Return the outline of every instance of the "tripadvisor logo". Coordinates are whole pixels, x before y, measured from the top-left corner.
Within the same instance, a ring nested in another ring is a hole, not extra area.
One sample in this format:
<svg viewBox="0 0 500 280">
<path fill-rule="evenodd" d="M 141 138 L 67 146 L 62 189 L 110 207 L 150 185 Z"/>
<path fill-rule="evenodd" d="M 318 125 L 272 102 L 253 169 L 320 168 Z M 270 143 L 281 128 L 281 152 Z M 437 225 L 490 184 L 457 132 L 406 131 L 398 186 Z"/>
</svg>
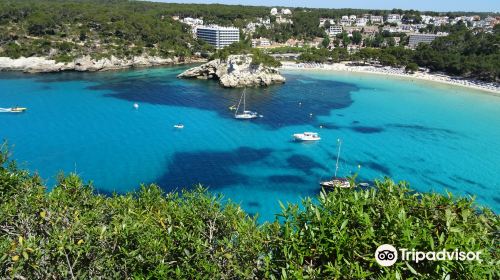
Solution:
<svg viewBox="0 0 500 280">
<path fill-rule="evenodd" d="M 469 252 L 460 251 L 457 249 L 450 251 L 444 249 L 440 251 L 431 251 L 427 252 L 417 251 L 415 249 L 409 250 L 404 248 L 400 248 L 398 254 L 398 250 L 393 246 L 388 244 L 384 244 L 379 246 L 375 252 L 375 258 L 378 264 L 382 266 L 392 266 L 398 259 L 399 254 L 402 261 L 411 261 L 418 263 L 424 260 L 433 261 L 481 261 L 480 257 L 481 251 L 473 252 L 469 251 Z"/>
<path fill-rule="evenodd" d="M 384 245 L 379 246 L 376 251 L 375 254 L 375 258 L 378 264 L 382 266 L 391 266 L 396 262 L 398 257 L 398 253 L 395 247 L 391 245 L 387 244 L 382 244 Z"/>
</svg>

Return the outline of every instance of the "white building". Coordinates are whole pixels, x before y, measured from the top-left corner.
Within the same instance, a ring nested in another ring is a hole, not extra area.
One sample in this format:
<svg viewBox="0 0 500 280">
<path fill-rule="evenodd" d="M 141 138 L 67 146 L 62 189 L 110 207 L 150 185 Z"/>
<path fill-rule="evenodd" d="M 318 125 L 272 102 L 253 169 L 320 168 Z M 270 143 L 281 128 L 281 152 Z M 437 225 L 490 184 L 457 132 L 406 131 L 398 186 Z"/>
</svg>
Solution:
<svg viewBox="0 0 500 280">
<path fill-rule="evenodd" d="M 263 24 L 266 25 L 270 25 L 271 23 L 271 22 L 270 18 L 264 18 L 266 19 L 260 18 L 258 18 L 258 22 Z"/>
<path fill-rule="evenodd" d="M 433 23 L 435 26 L 439 26 L 448 24 L 449 22 L 449 18 L 446 16 L 442 17 L 434 17 L 433 19 Z"/>
<path fill-rule="evenodd" d="M 180 21 L 191 26 L 203 25 L 203 19 L 194 18 L 188 17 L 185 18 Z"/>
<path fill-rule="evenodd" d="M 293 12 L 289 9 L 285 8 L 286 9 L 282 9 L 281 12 L 283 15 L 291 15 L 292 13 Z"/>
<path fill-rule="evenodd" d="M 333 26 L 330 26 L 327 32 L 328 32 L 329 36 L 331 36 L 332 37 L 338 35 L 336 34 L 341 34 L 343 31 L 343 27 L 341 26 L 337 26 L 331 25 Z"/>
<path fill-rule="evenodd" d="M 422 23 L 426 24 L 430 24 L 433 18 L 432 16 L 425 15 L 421 15 Z"/>
<path fill-rule="evenodd" d="M 270 12 L 271 16 L 272 14 L 273 16 L 278 14 L 278 12 L 277 8 L 272 8 Z"/>
<path fill-rule="evenodd" d="M 293 21 L 291 19 L 284 17 L 283 17 L 280 15 L 279 14 L 276 18 L 276 23 L 279 24 L 285 24 L 290 23 L 288 24 L 293 24 Z"/>
<path fill-rule="evenodd" d="M 397 24 L 401 23 L 401 17 L 402 19 L 401 15 L 397 14 L 389 14 L 387 17 L 387 22 L 392 23 L 397 23 Z"/>
<path fill-rule="evenodd" d="M 251 22 L 247 24 L 245 28 L 245 32 L 247 33 L 251 33 L 256 31 L 256 27 L 261 25 L 258 24 L 253 22 Z"/>
<path fill-rule="evenodd" d="M 383 22 L 383 16 L 378 16 L 370 15 L 370 20 L 372 24 L 382 24 Z"/>
<path fill-rule="evenodd" d="M 355 16 L 357 15 L 350 15 L 349 18 L 349 20 L 354 21 L 355 21 L 357 17 Z"/>
<path fill-rule="evenodd" d="M 430 43 L 440 36 L 445 36 L 445 34 L 410 34 L 409 39 L 409 46 L 410 48 L 414 48 L 419 45 L 417 44 L 424 43 Z"/>
<path fill-rule="evenodd" d="M 207 26 L 199 26 L 196 30 L 197 37 L 205 41 L 216 48 L 220 49 L 230 45 L 231 44 L 239 41 L 239 29 L 234 27 Z"/>
<path fill-rule="evenodd" d="M 252 47 L 267 47 L 271 45 L 270 40 L 266 38 L 261 37 L 257 39 L 252 39 Z"/>
<path fill-rule="evenodd" d="M 366 26 L 367 22 L 368 21 L 364 18 L 357 18 L 356 21 L 356 26 Z"/>
<path fill-rule="evenodd" d="M 341 20 L 340 21 L 340 25 L 344 26 L 348 26 L 352 24 L 354 22 L 347 16 L 342 16 Z"/>
<path fill-rule="evenodd" d="M 331 24 L 329 25 L 333 25 L 335 24 L 335 20 L 334 19 L 326 18 L 320 18 L 319 28 L 320 27 L 324 27 L 325 23 L 328 22 Z"/>
</svg>

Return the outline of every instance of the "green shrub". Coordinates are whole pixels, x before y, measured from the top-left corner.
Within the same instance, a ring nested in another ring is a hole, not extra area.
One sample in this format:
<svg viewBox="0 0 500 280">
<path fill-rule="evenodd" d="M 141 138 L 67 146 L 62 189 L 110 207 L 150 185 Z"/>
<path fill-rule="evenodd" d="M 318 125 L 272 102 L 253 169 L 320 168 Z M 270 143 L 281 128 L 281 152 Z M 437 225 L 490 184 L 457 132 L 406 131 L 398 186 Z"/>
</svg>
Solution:
<svg viewBox="0 0 500 280">
<path fill-rule="evenodd" d="M 4 49 L 2 55 L 10 58 L 15 59 L 20 58 L 22 55 L 22 51 L 21 47 L 17 44 L 13 42 L 12 43 L 8 43 L 8 44 L 4 46 Z"/>
<path fill-rule="evenodd" d="M 68 63 L 74 61 L 75 58 L 71 55 L 63 54 L 61 54 L 54 57 L 53 58 L 56 62 L 60 63 L 60 62 L 64 63 Z"/>
<path fill-rule="evenodd" d="M 252 52 L 252 65 L 262 65 L 270 67 L 280 67 L 281 63 L 273 57 L 269 55 L 264 53 L 258 49 L 253 49 Z"/>
<path fill-rule="evenodd" d="M 414 72 L 418 71 L 418 65 L 415 63 L 409 63 L 405 68 L 405 72 L 413 74 Z"/>
<path fill-rule="evenodd" d="M 476 209 L 469 198 L 452 199 L 451 193 L 447 196 L 431 193 L 417 193 L 408 188 L 405 183 L 395 184 L 388 179 L 376 183 L 376 188 L 356 191 L 337 189 L 329 193 L 321 193 L 317 202 L 305 198 L 302 209 L 293 204 L 283 206 L 282 223 L 273 233 L 271 270 L 281 270 L 281 275 L 293 275 L 292 278 L 313 277 L 320 279 L 362 279 L 366 278 L 387 279 L 441 279 L 448 275 L 453 279 L 498 279 L 500 218 L 489 209 Z M 426 261 L 418 263 L 398 261 L 392 267 L 381 267 L 375 261 L 374 252 L 381 244 L 390 244 L 397 248 L 414 249 L 418 251 L 438 251 L 442 250 L 481 251 L 482 262 L 438 261 Z"/>
</svg>

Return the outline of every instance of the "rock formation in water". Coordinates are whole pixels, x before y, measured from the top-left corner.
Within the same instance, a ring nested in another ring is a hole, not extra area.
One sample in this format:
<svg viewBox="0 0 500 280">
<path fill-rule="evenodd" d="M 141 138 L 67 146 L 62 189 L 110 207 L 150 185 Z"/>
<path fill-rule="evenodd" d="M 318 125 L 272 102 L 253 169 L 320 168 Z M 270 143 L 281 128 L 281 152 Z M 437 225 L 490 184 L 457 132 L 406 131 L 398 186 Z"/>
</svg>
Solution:
<svg viewBox="0 0 500 280">
<path fill-rule="evenodd" d="M 241 87 L 264 86 L 268 86 L 272 84 L 285 82 L 285 78 L 281 75 L 277 69 L 265 66 L 261 64 L 259 65 L 252 64 L 252 55 L 230 55 L 226 60 L 216 59 L 204 64 L 187 70 L 179 75 L 177 76 L 180 78 L 216 79 L 217 79 L 223 87 Z"/>
<path fill-rule="evenodd" d="M 121 69 L 136 67 L 145 67 L 176 64 L 183 63 L 196 62 L 196 60 L 189 59 L 181 62 L 177 57 L 171 58 L 164 58 L 153 56 L 138 56 L 130 58 L 119 58 L 112 56 L 109 58 L 103 58 L 98 60 L 93 59 L 89 56 L 84 56 L 71 62 L 65 63 L 42 57 L 22 57 L 17 59 L 13 59 L 6 57 L 0 57 L 0 71 L 21 71 L 29 73 L 49 72 L 72 71 L 101 71 Z"/>
</svg>

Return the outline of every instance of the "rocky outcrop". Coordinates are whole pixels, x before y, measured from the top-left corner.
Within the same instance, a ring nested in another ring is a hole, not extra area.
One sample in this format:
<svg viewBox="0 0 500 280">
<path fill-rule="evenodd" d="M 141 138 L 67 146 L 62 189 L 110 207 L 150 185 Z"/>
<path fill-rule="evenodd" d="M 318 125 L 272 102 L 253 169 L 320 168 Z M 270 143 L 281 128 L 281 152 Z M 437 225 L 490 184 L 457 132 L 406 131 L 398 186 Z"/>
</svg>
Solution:
<svg viewBox="0 0 500 280">
<path fill-rule="evenodd" d="M 177 64 L 182 63 L 177 58 L 164 58 L 152 56 L 139 56 L 128 59 L 126 58 L 122 59 L 113 56 L 109 58 L 105 58 L 98 60 L 93 59 L 89 56 L 83 56 L 85 57 L 78 58 L 71 62 L 66 63 L 58 62 L 54 60 L 42 57 L 33 57 L 13 59 L 6 57 L 0 57 L 0 71 L 21 71 L 29 73 L 51 72 L 70 71 L 101 71 L 121 69 L 136 67 L 146 67 L 164 65 Z M 198 62 L 198 60 L 189 59 L 182 62 L 183 63 Z"/>
<path fill-rule="evenodd" d="M 177 76 L 180 78 L 216 79 L 220 81 L 218 82 L 224 87 L 243 87 L 264 86 L 268 86 L 272 84 L 285 82 L 285 78 L 281 75 L 277 69 L 261 65 L 256 65 L 252 64 L 252 55 L 230 55 L 225 61 L 218 59 L 216 59 L 204 64 L 187 70 L 179 75 Z"/>
</svg>

